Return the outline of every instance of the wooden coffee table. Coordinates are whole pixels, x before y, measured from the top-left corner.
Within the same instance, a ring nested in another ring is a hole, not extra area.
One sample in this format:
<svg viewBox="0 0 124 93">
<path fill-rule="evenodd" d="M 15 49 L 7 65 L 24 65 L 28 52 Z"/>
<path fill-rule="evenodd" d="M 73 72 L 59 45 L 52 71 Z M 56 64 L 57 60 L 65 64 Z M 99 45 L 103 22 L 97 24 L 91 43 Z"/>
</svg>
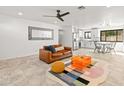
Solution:
<svg viewBox="0 0 124 93">
<path fill-rule="evenodd" d="M 92 63 L 92 65 L 91 63 L 88 67 L 81 71 L 76 70 L 76 69 L 71 66 L 71 60 L 65 62 L 65 66 L 66 66 L 64 71 L 63 72 L 58 74 L 54 73 L 49 69 L 47 73 L 48 78 L 49 78 L 61 84 L 61 85 L 76 86 L 81 86 L 94 85 L 98 85 L 102 83 L 106 80 L 107 77 L 109 72 L 108 67 L 108 63 L 103 62 L 103 64 L 101 60 L 96 60 L 94 59 Z"/>
</svg>

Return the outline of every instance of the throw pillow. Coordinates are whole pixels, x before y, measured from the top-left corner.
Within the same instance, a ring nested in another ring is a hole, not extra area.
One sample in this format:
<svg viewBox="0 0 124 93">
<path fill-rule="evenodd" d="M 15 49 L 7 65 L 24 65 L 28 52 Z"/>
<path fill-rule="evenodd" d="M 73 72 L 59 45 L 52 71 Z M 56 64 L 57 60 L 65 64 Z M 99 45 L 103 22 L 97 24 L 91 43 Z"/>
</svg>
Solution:
<svg viewBox="0 0 124 93">
<path fill-rule="evenodd" d="M 56 51 L 64 50 L 64 47 L 62 46 L 60 47 L 55 48 Z"/>
<path fill-rule="evenodd" d="M 53 53 L 57 52 L 56 51 L 54 47 L 50 45 L 49 47 L 48 45 L 48 50 L 52 52 Z"/>
</svg>

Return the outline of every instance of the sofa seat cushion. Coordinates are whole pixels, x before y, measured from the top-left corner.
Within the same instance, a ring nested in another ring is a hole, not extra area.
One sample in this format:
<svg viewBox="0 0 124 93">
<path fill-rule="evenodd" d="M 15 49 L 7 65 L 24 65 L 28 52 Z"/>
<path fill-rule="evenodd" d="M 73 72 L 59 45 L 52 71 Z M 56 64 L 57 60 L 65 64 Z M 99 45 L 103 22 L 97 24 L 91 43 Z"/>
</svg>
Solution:
<svg viewBox="0 0 124 93">
<path fill-rule="evenodd" d="M 71 53 L 71 51 L 67 51 L 63 53 L 66 54 L 64 55 L 69 54 Z"/>
<path fill-rule="evenodd" d="M 51 55 L 54 57 L 62 56 L 64 54 L 60 52 L 56 52 Z"/>
<path fill-rule="evenodd" d="M 61 51 L 57 51 L 64 54 L 65 55 L 71 53 L 71 51 L 65 50 L 59 50 Z"/>
</svg>

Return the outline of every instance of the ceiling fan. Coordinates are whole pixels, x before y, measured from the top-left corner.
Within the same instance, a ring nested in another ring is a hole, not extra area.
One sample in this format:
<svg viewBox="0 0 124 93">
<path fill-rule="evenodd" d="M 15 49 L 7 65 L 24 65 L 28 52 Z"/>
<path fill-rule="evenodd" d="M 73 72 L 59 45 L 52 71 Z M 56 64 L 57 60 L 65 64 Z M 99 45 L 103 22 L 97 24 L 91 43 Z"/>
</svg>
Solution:
<svg viewBox="0 0 124 93">
<path fill-rule="evenodd" d="M 44 15 L 43 17 L 55 17 L 62 21 L 64 21 L 64 19 L 62 17 L 67 15 L 71 13 L 70 12 L 66 12 L 62 14 L 59 13 L 62 11 L 58 10 L 56 11 L 57 13 L 57 15 L 55 16 Z"/>
</svg>

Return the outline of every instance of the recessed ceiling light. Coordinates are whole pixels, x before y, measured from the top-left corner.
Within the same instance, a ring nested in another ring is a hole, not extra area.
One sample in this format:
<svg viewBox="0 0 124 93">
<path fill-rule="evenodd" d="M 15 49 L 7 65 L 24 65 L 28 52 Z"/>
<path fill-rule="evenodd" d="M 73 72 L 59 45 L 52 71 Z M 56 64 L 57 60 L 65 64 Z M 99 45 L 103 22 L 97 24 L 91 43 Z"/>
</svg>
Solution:
<svg viewBox="0 0 124 93">
<path fill-rule="evenodd" d="M 24 14 L 22 12 L 18 12 L 18 15 L 21 16 Z"/>
<path fill-rule="evenodd" d="M 108 5 L 105 7 L 109 8 L 112 7 Z"/>
</svg>

